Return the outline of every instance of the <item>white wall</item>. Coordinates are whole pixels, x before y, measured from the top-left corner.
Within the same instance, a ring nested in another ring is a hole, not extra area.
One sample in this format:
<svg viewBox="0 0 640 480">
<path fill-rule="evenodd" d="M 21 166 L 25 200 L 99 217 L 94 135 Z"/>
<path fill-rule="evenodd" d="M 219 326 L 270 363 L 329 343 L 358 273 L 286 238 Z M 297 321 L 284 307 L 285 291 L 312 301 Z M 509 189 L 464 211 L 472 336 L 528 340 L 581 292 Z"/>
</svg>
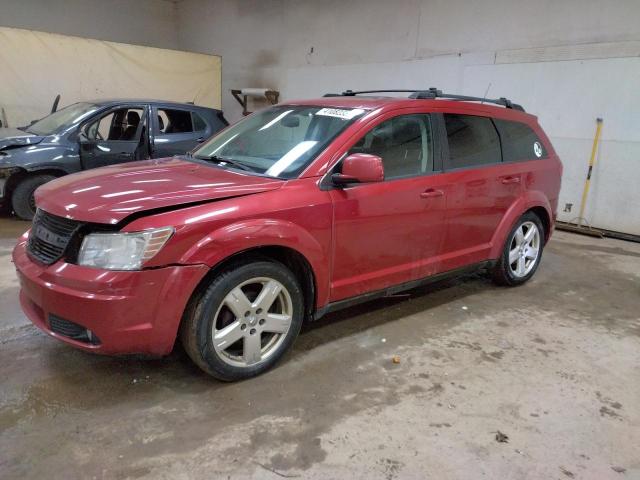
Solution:
<svg viewBox="0 0 640 480">
<path fill-rule="evenodd" d="M 118 42 L 176 49 L 177 45 L 176 16 L 176 3 L 169 0 L 0 0 L 0 26 L 28 29 Z"/>
<path fill-rule="evenodd" d="M 586 214 L 588 222 L 602 228 L 640 234 L 640 195 L 636 186 L 640 183 L 640 2 L 636 0 L 599 1 L 593 0 L 488 0 L 476 2 L 464 0 L 321 0 L 184 0 L 178 4 L 178 41 L 181 48 L 208 53 L 215 52 L 223 56 L 223 108 L 228 118 L 237 120 L 241 111 L 227 90 L 242 87 L 271 87 L 281 91 L 283 99 L 317 96 L 330 91 L 373 88 L 420 88 L 436 86 L 450 92 L 483 95 L 490 84 L 489 96 L 508 96 L 538 116 L 565 165 L 560 204 L 573 203 L 571 212 L 560 211 L 561 219 L 572 220 L 577 214 L 597 117 L 604 117 L 603 137 Z"/>
<path fill-rule="evenodd" d="M 640 195 L 637 186 L 640 182 L 640 9 L 639 0 L 482 0 L 180 0 L 0 0 L 0 25 L 144 45 L 222 55 L 223 108 L 228 119 L 239 119 L 240 108 L 227 90 L 240 87 L 269 87 L 281 90 L 283 100 L 352 88 L 420 88 L 435 86 L 451 92 L 482 95 L 490 84 L 489 96 L 509 96 L 539 118 L 566 166 L 560 204 L 573 203 L 572 212 L 560 212 L 561 219 L 570 220 L 576 217 L 597 117 L 604 117 L 603 139 L 587 208 L 587 220 L 596 226 L 640 235 Z"/>
</svg>

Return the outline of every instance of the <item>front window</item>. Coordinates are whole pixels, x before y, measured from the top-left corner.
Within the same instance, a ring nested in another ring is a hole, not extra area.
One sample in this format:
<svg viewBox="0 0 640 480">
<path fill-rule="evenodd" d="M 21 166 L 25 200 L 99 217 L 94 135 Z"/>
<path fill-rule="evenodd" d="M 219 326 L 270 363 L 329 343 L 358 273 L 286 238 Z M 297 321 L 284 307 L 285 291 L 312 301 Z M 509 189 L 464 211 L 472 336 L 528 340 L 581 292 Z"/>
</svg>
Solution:
<svg viewBox="0 0 640 480">
<path fill-rule="evenodd" d="M 433 171 L 433 146 L 430 119 L 428 114 L 411 114 L 394 117 L 379 124 L 362 137 L 350 150 L 348 154 L 359 153 L 366 153 L 378 156 L 382 159 L 384 170 L 384 179 L 389 180 L 426 174 Z"/>
<path fill-rule="evenodd" d="M 364 110 L 347 108 L 330 108 L 315 106 L 296 106 L 287 105 L 273 107 L 250 116 L 216 136 L 193 153 L 193 157 L 210 161 L 232 168 L 238 168 L 280 178 L 294 178 L 301 173 L 322 150 L 340 133 L 357 118 L 364 114 Z"/>
<path fill-rule="evenodd" d="M 89 116 L 99 108 L 97 105 L 82 102 L 70 105 L 53 113 L 52 114 L 37 121 L 28 127 L 25 131 L 38 135 L 51 135 L 56 133 L 66 126 L 69 126 L 77 123 Z"/>
</svg>

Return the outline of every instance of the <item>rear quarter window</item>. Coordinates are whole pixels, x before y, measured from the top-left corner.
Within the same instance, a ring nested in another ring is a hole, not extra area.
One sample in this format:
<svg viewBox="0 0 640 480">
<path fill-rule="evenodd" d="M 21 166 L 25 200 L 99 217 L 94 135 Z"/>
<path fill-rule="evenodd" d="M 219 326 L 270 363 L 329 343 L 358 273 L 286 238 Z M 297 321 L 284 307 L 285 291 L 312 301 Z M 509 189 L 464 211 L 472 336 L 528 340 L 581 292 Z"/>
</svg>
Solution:
<svg viewBox="0 0 640 480">
<path fill-rule="evenodd" d="M 541 140 L 531 127 L 523 123 L 519 122 L 496 119 L 494 121 L 501 138 L 503 153 L 503 158 L 505 162 L 509 162 L 533 160 L 547 157 L 547 152 Z"/>
</svg>

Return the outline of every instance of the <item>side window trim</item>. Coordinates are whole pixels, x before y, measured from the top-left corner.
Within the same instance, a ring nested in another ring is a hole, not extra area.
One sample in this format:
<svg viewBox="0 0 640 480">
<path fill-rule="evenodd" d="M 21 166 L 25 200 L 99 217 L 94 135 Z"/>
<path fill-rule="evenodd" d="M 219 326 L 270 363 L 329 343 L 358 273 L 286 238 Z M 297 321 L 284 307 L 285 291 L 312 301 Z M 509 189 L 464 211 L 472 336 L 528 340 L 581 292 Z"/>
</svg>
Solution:
<svg viewBox="0 0 640 480">
<path fill-rule="evenodd" d="M 434 154 L 433 173 L 442 173 L 447 170 L 449 153 L 448 142 L 443 114 L 439 112 L 435 112 L 430 114 L 432 118 L 432 125 L 434 129 Z"/>
<path fill-rule="evenodd" d="M 497 126 L 494 118 L 490 117 L 491 122 L 495 131 L 496 131 L 498 137 L 500 152 L 500 163 L 504 163 L 505 161 L 504 148 L 504 144 L 502 136 L 500 130 Z"/>
</svg>

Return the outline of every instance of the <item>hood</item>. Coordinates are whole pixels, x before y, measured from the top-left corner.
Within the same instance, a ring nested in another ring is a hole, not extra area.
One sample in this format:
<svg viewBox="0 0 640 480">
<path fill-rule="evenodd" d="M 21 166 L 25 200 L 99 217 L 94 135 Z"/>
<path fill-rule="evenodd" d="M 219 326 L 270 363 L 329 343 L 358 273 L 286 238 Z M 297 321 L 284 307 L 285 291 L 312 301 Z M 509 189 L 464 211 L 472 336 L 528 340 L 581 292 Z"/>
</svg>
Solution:
<svg viewBox="0 0 640 480">
<path fill-rule="evenodd" d="M 0 128 L 0 150 L 10 147 L 18 147 L 40 143 L 44 137 L 35 135 L 15 128 Z"/>
<path fill-rule="evenodd" d="M 63 217 L 96 223 L 115 224 L 136 212 L 257 193 L 279 188 L 285 181 L 227 170 L 174 157 L 174 158 L 141 161 L 99 168 L 59 178 L 40 187 L 35 194 L 37 206 L 50 213 Z"/>
</svg>

